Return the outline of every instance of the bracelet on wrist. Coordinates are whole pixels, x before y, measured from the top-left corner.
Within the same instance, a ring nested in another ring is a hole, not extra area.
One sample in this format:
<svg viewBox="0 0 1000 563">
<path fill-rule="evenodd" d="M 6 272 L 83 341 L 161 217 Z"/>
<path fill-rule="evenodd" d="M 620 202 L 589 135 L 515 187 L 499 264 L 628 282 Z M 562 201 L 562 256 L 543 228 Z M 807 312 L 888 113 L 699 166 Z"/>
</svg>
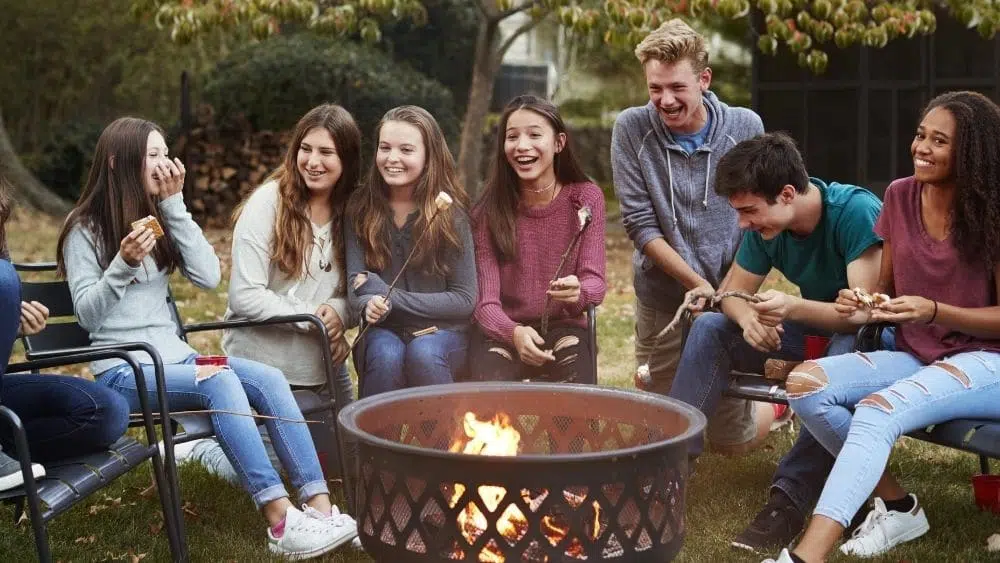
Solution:
<svg viewBox="0 0 1000 563">
<path fill-rule="evenodd" d="M 934 301 L 933 299 L 934 309 L 932 316 L 925 324 L 932 324 L 936 318 L 936 317 L 938 313 L 938 303 L 935 299 Z"/>
</svg>

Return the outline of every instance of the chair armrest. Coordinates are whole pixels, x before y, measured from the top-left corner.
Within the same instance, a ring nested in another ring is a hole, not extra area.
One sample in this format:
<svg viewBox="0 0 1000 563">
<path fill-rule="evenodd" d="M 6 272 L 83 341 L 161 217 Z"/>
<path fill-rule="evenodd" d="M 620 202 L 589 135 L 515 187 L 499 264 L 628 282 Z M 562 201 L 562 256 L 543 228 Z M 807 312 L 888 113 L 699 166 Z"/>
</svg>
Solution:
<svg viewBox="0 0 1000 563">
<path fill-rule="evenodd" d="M 353 383 L 348 375 L 341 370 L 335 370 L 330 353 L 328 332 L 323 322 L 315 314 L 296 314 L 271 317 L 263 320 L 247 320 L 243 319 L 200 323 L 184 325 L 182 329 L 184 333 L 263 326 L 304 322 L 310 323 L 317 331 L 317 338 L 321 339 L 321 348 L 324 366 L 326 366 L 326 376 L 327 384 L 334 396 L 337 414 L 341 408 L 354 401 Z"/>
<path fill-rule="evenodd" d="M 272 317 L 261 320 L 250 320 L 242 319 L 189 324 L 183 325 L 182 330 L 185 334 L 195 332 L 222 330 L 232 328 L 241 328 L 306 322 L 311 324 L 318 329 L 326 340 L 328 340 L 326 328 L 322 321 L 316 315 L 310 314 L 296 314 L 294 315 L 285 315 Z"/>
<path fill-rule="evenodd" d="M 856 334 L 854 344 L 854 350 L 860 352 L 872 352 L 880 349 L 881 345 L 882 335 L 885 329 L 894 326 L 890 323 L 881 322 L 883 323 L 876 323 L 863 325 Z"/>
<path fill-rule="evenodd" d="M 27 353 L 28 361 L 9 364 L 6 373 L 14 373 L 70 365 L 103 359 L 116 358 L 128 361 L 130 358 L 129 351 L 142 351 L 152 355 L 159 355 L 149 344 L 140 342 L 118 344 L 37 351 Z"/>
<path fill-rule="evenodd" d="M 57 262 L 51 262 L 21 263 L 15 262 L 13 265 L 16 271 L 32 272 L 49 271 L 55 271 L 57 268 Z"/>
</svg>

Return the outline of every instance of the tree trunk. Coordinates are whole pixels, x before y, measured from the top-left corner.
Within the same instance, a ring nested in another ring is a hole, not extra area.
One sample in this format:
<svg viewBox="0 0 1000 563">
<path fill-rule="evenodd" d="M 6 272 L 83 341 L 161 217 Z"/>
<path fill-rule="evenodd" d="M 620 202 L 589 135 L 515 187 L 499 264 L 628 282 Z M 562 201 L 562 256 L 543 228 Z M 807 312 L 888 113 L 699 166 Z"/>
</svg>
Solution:
<svg viewBox="0 0 1000 563">
<path fill-rule="evenodd" d="M 493 87 L 502 57 L 495 53 L 499 29 L 499 20 L 486 17 L 482 17 L 477 37 L 472 79 L 462 127 L 458 160 L 459 179 L 473 199 L 478 195 L 481 177 L 483 131 L 492 97 Z"/>
<path fill-rule="evenodd" d="M 8 136 L 3 120 L 2 111 L 0 111 L 0 173 L 13 188 L 15 201 L 51 215 L 63 215 L 71 209 L 71 204 L 58 196 L 42 183 L 23 165 Z"/>
</svg>

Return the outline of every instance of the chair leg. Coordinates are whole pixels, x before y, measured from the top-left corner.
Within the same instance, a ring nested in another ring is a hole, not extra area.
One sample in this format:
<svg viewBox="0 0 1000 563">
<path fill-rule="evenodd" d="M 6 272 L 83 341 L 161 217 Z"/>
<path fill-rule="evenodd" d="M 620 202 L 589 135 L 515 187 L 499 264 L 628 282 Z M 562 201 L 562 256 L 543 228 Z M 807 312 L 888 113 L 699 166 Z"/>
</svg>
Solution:
<svg viewBox="0 0 1000 563">
<path fill-rule="evenodd" d="M 984 455 L 979 456 L 980 465 L 980 469 L 981 473 L 985 475 L 990 473 L 990 458 Z"/>
<path fill-rule="evenodd" d="M 184 515 L 176 513 L 174 499 L 175 495 L 179 496 L 180 492 L 169 485 L 165 476 L 163 461 L 157 452 L 152 458 L 154 478 L 163 510 L 164 524 L 167 530 L 168 539 L 172 560 L 179 562 L 187 559 L 178 521 Z"/>
</svg>

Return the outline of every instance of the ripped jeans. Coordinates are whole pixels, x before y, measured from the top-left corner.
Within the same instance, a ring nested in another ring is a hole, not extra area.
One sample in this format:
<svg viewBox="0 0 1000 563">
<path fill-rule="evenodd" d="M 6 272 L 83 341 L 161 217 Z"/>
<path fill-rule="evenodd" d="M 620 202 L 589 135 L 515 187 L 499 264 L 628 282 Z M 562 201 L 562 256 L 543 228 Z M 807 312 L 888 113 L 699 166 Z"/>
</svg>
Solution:
<svg viewBox="0 0 1000 563">
<path fill-rule="evenodd" d="M 296 420 L 304 420 L 286 379 L 280 370 L 251 360 L 229 357 L 229 369 L 223 369 L 206 378 L 196 381 L 194 354 L 181 363 L 164 365 L 164 374 L 170 410 L 210 409 L 252 414 L 251 407 L 261 414 Z M 253 417 L 212 412 L 211 418 L 218 440 L 244 487 L 250 493 L 257 508 L 289 496 L 277 471 L 272 466 Z M 309 429 L 302 423 L 265 419 L 265 426 L 280 460 L 298 493 L 301 502 L 328 491 Z M 125 396 L 132 412 L 141 412 L 134 376 L 126 363 L 98 375 L 99 382 Z M 151 407 L 155 411 L 158 405 L 153 366 L 149 364 L 142 364 Z"/>
<path fill-rule="evenodd" d="M 906 352 L 877 351 L 869 353 L 852 353 L 804 363 L 789 375 L 786 384 L 789 403 L 813 436 L 837 458 L 814 512 L 832 519 L 846 527 L 877 484 L 886 466 L 894 442 L 908 432 L 958 418 L 994 419 L 1000 410 L 1000 353 L 981 351 L 960 353 L 929 365 Z"/>
</svg>

